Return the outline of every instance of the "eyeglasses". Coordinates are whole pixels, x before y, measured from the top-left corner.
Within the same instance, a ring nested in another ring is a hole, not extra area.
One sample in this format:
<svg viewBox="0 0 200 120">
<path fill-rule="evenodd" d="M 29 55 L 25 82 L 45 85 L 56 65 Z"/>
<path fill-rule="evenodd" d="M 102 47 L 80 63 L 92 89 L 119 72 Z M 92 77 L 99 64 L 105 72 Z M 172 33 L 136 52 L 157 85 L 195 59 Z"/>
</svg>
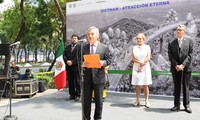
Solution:
<svg viewBox="0 0 200 120">
<path fill-rule="evenodd" d="M 177 29 L 177 31 L 181 31 L 179 32 L 184 31 L 186 30 L 181 29 Z"/>
</svg>

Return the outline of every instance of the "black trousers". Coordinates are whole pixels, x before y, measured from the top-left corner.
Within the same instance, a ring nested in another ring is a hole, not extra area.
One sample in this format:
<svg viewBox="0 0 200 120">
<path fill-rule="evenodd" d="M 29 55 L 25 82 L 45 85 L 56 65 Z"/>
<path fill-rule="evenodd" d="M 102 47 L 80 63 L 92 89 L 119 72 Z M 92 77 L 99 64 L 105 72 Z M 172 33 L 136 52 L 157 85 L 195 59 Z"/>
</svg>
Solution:
<svg viewBox="0 0 200 120">
<path fill-rule="evenodd" d="M 80 97 L 80 79 L 79 72 L 78 71 L 68 70 L 67 71 L 67 76 L 69 88 L 69 93 L 71 97 Z"/>
<path fill-rule="evenodd" d="M 83 85 L 84 102 L 84 112 L 85 120 L 89 120 L 91 119 L 90 114 L 91 116 L 91 108 L 92 96 L 92 92 L 94 89 L 95 101 L 95 105 L 94 120 L 98 120 L 98 119 L 100 120 L 102 118 L 103 102 L 103 97 L 104 83 L 96 84 L 93 83 L 92 76 L 91 77 L 90 82 L 86 83 L 83 83 L 84 87 Z"/>
<path fill-rule="evenodd" d="M 180 101 L 181 89 L 182 87 L 183 95 L 183 106 L 185 107 L 189 107 L 190 100 L 189 99 L 189 83 L 191 76 L 191 72 L 186 72 L 180 71 L 178 72 L 172 72 L 173 79 L 174 85 L 174 106 L 180 106 Z"/>
</svg>

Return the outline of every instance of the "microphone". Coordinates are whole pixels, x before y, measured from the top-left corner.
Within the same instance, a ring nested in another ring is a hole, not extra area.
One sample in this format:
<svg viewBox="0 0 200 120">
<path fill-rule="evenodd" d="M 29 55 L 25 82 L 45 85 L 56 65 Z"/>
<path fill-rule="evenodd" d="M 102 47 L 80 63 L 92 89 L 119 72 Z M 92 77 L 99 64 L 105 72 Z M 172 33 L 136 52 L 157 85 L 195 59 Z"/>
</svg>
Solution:
<svg viewBox="0 0 200 120">
<path fill-rule="evenodd" d="M 82 40 L 78 40 L 78 42 L 87 42 L 87 40 L 85 39 L 80 39 Z"/>
<path fill-rule="evenodd" d="M 16 42 L 9 45 L 12 46 L 20 44 L 20 41 Z"/>
</svg>

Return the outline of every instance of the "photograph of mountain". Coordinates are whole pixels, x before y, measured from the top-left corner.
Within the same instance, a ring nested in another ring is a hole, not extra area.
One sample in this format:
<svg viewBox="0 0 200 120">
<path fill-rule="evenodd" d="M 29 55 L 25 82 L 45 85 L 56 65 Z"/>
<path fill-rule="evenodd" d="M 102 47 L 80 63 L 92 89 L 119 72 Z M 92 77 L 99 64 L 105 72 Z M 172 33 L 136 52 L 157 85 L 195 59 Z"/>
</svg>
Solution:
<svg viewBox="0 0 200 120">
<path fill-rule="evenodd" d="M 70 14 L 67 15 L 67 38 L 70 39 L 71 34 L 76 34 L 82 37 L 80 38 L 82 39 L 86 38 L 86 32 L 88 27 L 95 26 L 100 29 L 101 37 L 101 42 L 105 44 L 109 47 L 110 52 L 112 56 L 112 62 L 110 66 L 109 65 L 109 70 L 131 70 L 133 64 L 131 60 L 132 50 L 133 45 L 136 45 L 136 41 L 135 36 L 137 33 L 142 32 L 148 37 L 144 44 L 150 45 L 151 49 L 151 58 L 150 63 L 152 71 L 165 71 L 169 72 L 170 62 L 169 63 L 168 52 L 167 47 L 169 42 L 173 40 L 176 36 L 175 32 L 176 28 L 179 24 L 185 24 L 187 27 L 187 35 L 193 39 L 194 45 L 194 52 L 192 64 L 193 68 L 193 72 L 200 72 L 200 48 L 197 46 L 200 46 L 200 11 L 198 10 L 200 3 L 200 1 L 196 1 L 192 2 L 189 0 L 172 0 L 156 2 L 154 7 L 150 7 L 150 5 L 155 2 L 150 1 L 145 1 L 141 0 L 139 1 L 128 2 L 123 6 L 116 3 L 117 8 L 112 6 L 113 9 L 107 9 L 102 5 L 101 9 L 93 10 L 82 13 Z M 164 95 L 173 95 L 173 83 L 171 75 L 153 75 L 153 84 L 149 86 L 151 94 Z M 109 90 L 124 92 L 134 92 L 135 90 L 131 84 L 131 74 L 109 74 L 108 76 L 110 84 Z M 200 97 L 200 76 L 192 76 L 190 84 L 190 95 L 193 97 Z M 108 12 L 102 12 L 102 8 L 104 10 L 109 10 Z M 123 10 L 124 6 L 130 9 Z M 138 6 L 138 9 L 134 8 L 134 6 Z M 142 5 L 147 7 L 141 7 Z M 89 5 L 87 9 L 90 9 Z M 126 5 L 129 4 L 130 6 Z"/>
</svg>

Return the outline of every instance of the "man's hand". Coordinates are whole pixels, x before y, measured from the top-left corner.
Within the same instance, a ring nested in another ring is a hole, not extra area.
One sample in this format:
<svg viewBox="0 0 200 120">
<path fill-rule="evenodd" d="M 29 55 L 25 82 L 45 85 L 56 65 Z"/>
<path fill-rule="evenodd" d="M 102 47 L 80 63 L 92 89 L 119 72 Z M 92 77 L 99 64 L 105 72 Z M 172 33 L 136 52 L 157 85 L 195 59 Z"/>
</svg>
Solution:
<svg viewBox="0 0 200 120">
<path fill-rule="evenodd" d="M 81 67 L 88 67 L 89 63 L 85 61 L 84 61 Z"/>
<path fill-rule="evenodd" d="M 179 65 L 176 65 L 175 68 L 177 72 L 181 70 L 179 70 Z"/>
<path fill-rule="evenodd" d="M 68 60 L 67 63 L 68 66 L 71 66 L 72 65 L 72 61 L 70 60 Z"/>
<path fill-rule="evenodd" d="M 182 63 L 180 66 L 179 64 L 179 69 L 183 71 L 185 67 L 184 63 L 183 65 Z"/>
<path fill-rule="evenodd" d="M 100 60 L 100 66 L 102 67 L 104 65 L 104 61 Z"/>
<path fill-rule="evenodd" d="M 176 65 L 175 67 L 177 71 L 183 71 L 185 67 L 185 65 L 183 64 L 179 65 Z"/>
</svg>

